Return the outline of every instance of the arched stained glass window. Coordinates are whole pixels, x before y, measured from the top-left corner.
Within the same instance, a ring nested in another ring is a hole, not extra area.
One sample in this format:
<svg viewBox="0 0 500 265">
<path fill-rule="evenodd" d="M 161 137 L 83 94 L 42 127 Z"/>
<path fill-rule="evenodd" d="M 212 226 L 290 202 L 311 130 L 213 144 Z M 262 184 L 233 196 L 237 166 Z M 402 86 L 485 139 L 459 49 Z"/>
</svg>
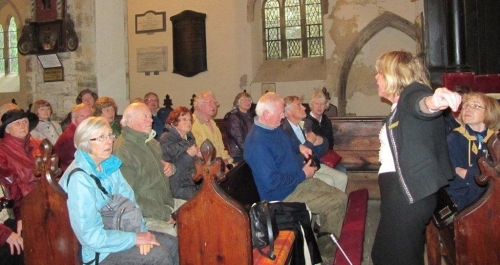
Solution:
<svg viewBox="0 0 500 265">
<path fill-rule="evenodd" d="M 17 26 L 13 17 L 10 20 L 8 32 L 9 36 L 8 42 L 9 46 L 8 48 L 9 50 L 9 72 L 12 73 L 18 73 L 18 51 L 17 47 L 18 41 Z"/>
<path fill-rule="evenodd" d="M 305 0 L 306 2 L 305 6 L 306 20 L 306 24 L 308 53 L 308 57 L 323 56 L 323 32 L 321 10 L 321 0 Z"/>
<path fill-rule="evenodd" d="M 4 51 L 5 53 L 4 46 L 4 32 L 3 27 L 4 26 L 0 25 L 0 74 L 5 74 L 5 63 Z"/>
<path fill-rule="evenodd" d="M 280 13 L 280 6 L 278 0 L 270 0 L 265 2 L 264 7 L 264 30 L 265 38 L 266 54 L 268 59 L 277 59 L 282 57 L 281 52 L 281 36 Z"/>
<path fill-rule="evenodd" d="M 301 19 L 300 4 L 299 0 L 285 0 L 285 23 L 287 50 L 287 54 L 288 58 L 302 57 L 302 42 L 301 23 Z"/>
<path fill-rule="evenodd" d="M 300 57 L 318 57 L 323 56 L 324 52 L 323 41 L 322 8 L 322 0 L 266 0 L 263 5 L 263 16 L 265 51 L 267 59 L 302 58 Z"/>
</svg>

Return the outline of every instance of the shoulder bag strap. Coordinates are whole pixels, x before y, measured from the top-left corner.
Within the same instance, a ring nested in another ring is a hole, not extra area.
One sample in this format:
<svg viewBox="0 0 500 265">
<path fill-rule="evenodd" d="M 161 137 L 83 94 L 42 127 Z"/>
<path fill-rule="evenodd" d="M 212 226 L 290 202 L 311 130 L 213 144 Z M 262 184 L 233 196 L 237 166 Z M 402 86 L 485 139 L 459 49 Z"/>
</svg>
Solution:
<svg viewBox="0 0 500 265">
<path fill-rule="evenodd" d="M 270 248 L 269 249 L 268 253 L 264 253 L 259 247 L 258 251 L 263 255 L 271 259 L 271 260 L 275 260 L 276 258 L 275 254 L 274 253 L 274 243 L 275 237 L 274 239 L 273 229 L 272 225 L 270 212 L 268 203 L 266 202 L 264 203 L 262 208 L 263 208 L 265 212 L 267 223 L 267 227 L 269 243 Z"/>
<path fill-rule="evenodd" d="M 91 174 L 86 174 L 89 175 L 95 181 L 97 186 L 104 194 L 109 196 L 109 194 L 104 188 L 101 183 L 101 182 L 95 175 Z M 80 168 L 76 167 L 78 168 L 74 168 L 69 174 L 68 177 L 67 184 L 69 184 L 69 181 L 72 174 L 79 171 L 86 173 L 85 171 Z"/>
<path fill-rule="evenodd" d="M 97 177 L 92 174 L 88 174 L 89 176 L 93 178 L 96 183 L 96 184 L 98 187 L 104 194 L 109 196 L 108 193 L 103 187 L 100 181 Z M 95 257 L 94 259 L 89 261 L 90 262 L 85 263 L 81 262 L 85 265 L 89 265 L 93 263 L 95 263 L 95 265 L 99 265 L 99 254 L 101 253 L 96 252 Z M 73 173 L 80 171 L 86 173 L 83 169 L 76 167 L 78 168 L 75 168 L 70 172 L 68 176 L 67 185 L 69 184 L 69 181 Z M 82 256 L 81 249 L 80 249 L 79 253 L 80 257 L 79 256 L 80 260 L 83 260 Z M 80 248 L 81 248 L 81 244 L 79 244 Z"/>
</svg>

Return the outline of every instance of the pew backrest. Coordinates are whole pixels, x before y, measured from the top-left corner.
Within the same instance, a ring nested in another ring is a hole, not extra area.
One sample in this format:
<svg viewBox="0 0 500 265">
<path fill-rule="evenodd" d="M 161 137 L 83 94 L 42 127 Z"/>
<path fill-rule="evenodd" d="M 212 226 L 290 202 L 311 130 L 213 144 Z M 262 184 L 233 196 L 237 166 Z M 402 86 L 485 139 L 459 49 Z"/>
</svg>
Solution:
<svg viewBox="0 0 500 265">
<path fill-rule="evenodd" d="M 59 172 L 57 155 L 52 155 L 52 147 L 49 141 L 45 139 L 40 146 L 42 155 L 36 158 L 37 162 L 37 170 L 40 175 L 40 181 L 33 191 L 26 195 L 22 203 L 21 212 L 23 225 L 22 236 L 24 240 L 24 255 L 25 263 L 30 265 L 63 264 L 79 264 L 78 255 L 79 248 L 77 239 L 71 227 L 66 203 L 67 195 L 61 188 L 55 179 Z"/>
<path fill-rule="evenodd" d="M 177 221 L 180 259 L 182 264 L 215 264 L 219 265 L 226 264 L 237 264 L 248 265 L 252 264 L 252 254 L 249 217 L 244 208 L 237 202 L 226 194 L 216 183 L 216 177 L 220 171 L 221 163 L 216 160 L 209 159 L 204 154 L 204 163 L 195 163 L 197 174 L 196 178 L 203 178 L 203 184 L 197 195 L 179 208 L 177 212 Z M 203 153 L 205 141 L 201 148 Z"/>
<path fill-rule="evenodd" d="M 500 169 L 500 162 L 495 155 L 493 163 L 483 156 L 478 162 L 482 173 L 476 177 L 476 182 L 488 185 L 484 194 L 474 203 L 461 211 L 455 216 L 454 223 L 455 242 L 456 260 L 457 264 L 500 264 L 500 233 L 494 232 L 500 225 L 500 209 L 499 205 L 500 197 L 500 179 L 499 175 Z M 499 154 L 500 150 L 500 141 L 498 133 L 488 141 L 488 148 L 491 153 Z"/>
</svg>

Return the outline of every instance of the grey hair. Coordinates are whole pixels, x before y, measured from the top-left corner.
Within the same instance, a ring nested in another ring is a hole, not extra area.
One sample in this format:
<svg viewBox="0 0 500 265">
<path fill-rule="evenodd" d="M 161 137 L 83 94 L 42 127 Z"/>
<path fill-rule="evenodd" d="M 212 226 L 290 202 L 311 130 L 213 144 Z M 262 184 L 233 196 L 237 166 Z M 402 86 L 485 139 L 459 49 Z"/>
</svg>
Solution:
<svg viewBox="0 0 500 265">
<path fill-rule="evenodd" d="M 284 104 L 283 98 L 282 100 L 279 96 L 279 95 L 273 92 L 268 92 L 261 96 L 261 97 L 257 103 L 255 111 L 257 116 L 262 116 L 265 110 L 269 111 L 271 113 L 275 113 L 276 109 L 276 103 L 280 103 Z"/>
<path fill-rule="evenodd" d="M 199 104 L 204 103 L 205 98 L 210 95 L 214 97 L 215 99 L 215 97 L 212 91 L 206 90 L 201 92 L 194 98 L 193 102 L 193 106 L 196 110 L 198 108 Z"/>
<path fill-rule="evenodd" d="M 284 111 L 285 109 L 285 116 L 287 116 L 288 112 L 292 107 L 292 103 L 297 100 L 302 100 L 297 96 L 288 96 L 284 98 L 284 102 L 285 106 Z"/>
<path fill-rule="evenodd" d="M 103 128 L 107 128 L 111 129 L 108 121 L 103 117 L 89 117 L 82 122 L 77 128 L 75 132 L 74 139 L 74 145 L 77 149 L 88 153 L 92 153 L 90 147 L 90 140 L 96 132 L 103 129 Z"/>
</svg>

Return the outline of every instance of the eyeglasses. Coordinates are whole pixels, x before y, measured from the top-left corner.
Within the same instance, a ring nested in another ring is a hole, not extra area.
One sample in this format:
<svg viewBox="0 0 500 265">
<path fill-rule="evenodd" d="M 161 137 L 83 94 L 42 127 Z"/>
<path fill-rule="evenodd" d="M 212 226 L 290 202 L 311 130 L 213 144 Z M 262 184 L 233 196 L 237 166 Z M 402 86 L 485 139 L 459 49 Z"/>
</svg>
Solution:
<svg viewBox="0 0 500 265">
<path fill-rule="evenodd" d="M 216 106 L 219 106 L 219 103 L 216 101 L 202 101 L 202 103 L 212 104 Z"/>
<path fill-rule="evenodd" d="M 479 104 L 474 103 L 468 104 L 470 103 L 465 103 L 462 105 L 462 109 L 468 109 L 466 108 L 475 109 L 485 109 L 485 107 L 479 105 Z"/>
<path fill-rule="evenodd" d="M 179 118 L 178 121 L 185 121 L 192 122 L 192 119 L 190 118 Z"/>
<path fill-rule="evenodd" d="M 149 98 L 147 99 L 143 100 L 147 102 L 152 101 L 159 102 L 159 99 L 151 98 Z"/>
<path fill-rule="evenodd" d="M 240 101 L 243 102 L 247 102 L 251 103 L 254 101 L 250 98 L 241 98 Z"/>
<path fill-rule="evenodd" d="M 108 139 L 111 139 L 113 141 L 115 140 L 116 136 L 115 134 L 111 132 L 112 133 L 110 133 L 106 135 L 101 135 L 98 137 L 89 139 L 89 141 L 97 141 L 104 142 Z"/>
</svg>

